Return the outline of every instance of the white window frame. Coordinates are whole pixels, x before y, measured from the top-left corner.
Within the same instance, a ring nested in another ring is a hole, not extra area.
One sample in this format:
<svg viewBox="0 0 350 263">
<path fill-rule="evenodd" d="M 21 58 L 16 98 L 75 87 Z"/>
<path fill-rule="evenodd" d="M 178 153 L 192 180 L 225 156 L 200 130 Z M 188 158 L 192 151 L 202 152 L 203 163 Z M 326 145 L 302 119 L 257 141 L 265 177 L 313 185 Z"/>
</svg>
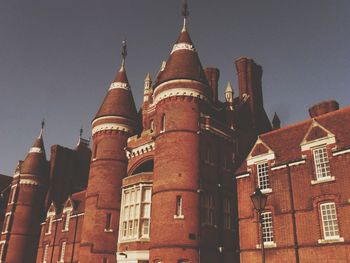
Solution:
<svg viewBox="0 0 350 263">
<path fill-rule="evenodd" d="M 338 221 L 336 208 L 336 204 L 333 202 L 324 202 L 326 203 L 321 203 L 319 207 L 320 211 L 320 215 L 322 224 L 322 229 L 323 239 L 319 240 L 318 239 L 318 243 L 326 243 L 339 242 L 343 242 L 344 238 L 340 237 L 340 234 Z"/>
<path fill-rule="evenodd" d="M 264 161 L 262 162 L 256 163 L 256 169 L 258 185 L 262 193 L 268 193 L 272 192 L 270 181 L 269 168 L 269 166 L 268 161 Z"/>
<path fill-rule="evenodd" d="M 137 184 L 130 187 L 125 187 L 122 192 L 121 211 L 120 215 L 119 232 L 118 242 L 120 243 L 134 241 L 148 241 L 150 232 L 151 209 L 152 184 L 144 184 L 140 183 L 142 184 Z M 132 200 L 132 193 L 134 193 L 134 200 Z M 146 190 L 148 195 L 146 197 Z"/>
<path fill-rule="evenodd" d="M 64 226 L 63 224 L 62 232 L 64 232 L 69 231 L 69 227 L 70 221 L 72 214 L 72 209 L 67 209 L 63 211 L 65 215 L 65 220 L 63 222 Z"/>
<path fill-rule="evenodd" d="M 65 241 L 64 240 L 61 244 L 60 249 L 60 255 L 58 263 L 59 262 L 64 262 L 65 253 L 66 247 L 67 242 Z"/>
<path fill-rule="evenodd" d="M 262 229 L 260 229 L 259 234 L 261 230 L 262 232 L 263 230 L 263 240 L 260 240 L 260 242 L 264 242 L 264 247 L 267 248 L 272 248 L 276 247 L 276 243 L 274 241 L 273 219 L 273 215 L 271 211 L 266 211 L 264 212 L 261 213 L 262 226 L 261 224 Z M 256 247 L 260 249 L 261 248 L 261 244 L 258 244 Z"/>
<path fill-rule="evenodd" d="M 164 112 L 161 116 L 161 119 L 160 132 L 161 133 L 165 132 L 166 128 L 166 116 Z"/>
<path fill-rule="evenodd" d="M 11 212 L 7 212 L 5 215 L 3 225 L 2 234 L 8 233 L 9 231 L 10 224 L 11 218 L 12 213 Z"/>
<path fill-rule="evenodd" d="M 0 241 L 0 262 L 5 262 L 3 261 L 4 259 L 5 251 L 6 241 L 4 240 L 2 241 Z"/>
<path fill-rule="evenodd" d="M 47 217 L 47 221 L 46 224 L 48 224 L 45 234 L 46 235 L 50 235 L 52 230 L 52 226 L 54 217 L 54 215 L 51 215 Z"/>
<path fill-rule="evenodd" d="M 325 182 L 334 181 L 336 177 L 332 176 L 331 177 L 330 165 L 327 147 L 328 146 L 324 145 L 310 149 L 312 150 L 312 153 L 314 162 L 315 176 L 315 180 L 311 180 L 311 184 L 316 184 Z"/>
<path fill-rule="evenodd" d="M 17 184 L 13 185 L 12 184 L 9 198 L 9 204 L 13 204 L 15 200 L 15 197 L 17 189 Z"/>
<path fill-rule="evenodd" d="M 47 263 L 47 258 L 48 254 L 49 244 L 45 244 L 43 252 L 42 263 Z"/>
<path fill-rule="evenodd" d="M 183 208 L 183 197 L 181 195 L 177 195 L 179 196 L 176 196 L 176 210 L 175 212 L 174 219 L 184 219 Z"/>
</svg>

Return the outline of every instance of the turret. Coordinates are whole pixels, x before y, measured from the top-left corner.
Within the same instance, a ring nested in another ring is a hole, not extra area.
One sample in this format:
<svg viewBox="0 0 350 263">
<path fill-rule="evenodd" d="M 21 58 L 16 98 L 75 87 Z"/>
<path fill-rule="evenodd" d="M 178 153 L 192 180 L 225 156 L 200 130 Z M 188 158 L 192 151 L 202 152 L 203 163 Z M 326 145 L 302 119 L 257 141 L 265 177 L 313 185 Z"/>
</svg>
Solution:
<svg viewBox="0 0 350 263">
<path fill-rule="evenodd" d="M 152 80 L 150 74 L 151 73 L 148 73 L 145 78 L 144 83 L 144 103 L 147 102 L 151 102 L 149 101 L 150 99 L 150 94 L 151 96 L 153 92 L 152 87 Z"/>
<path fill-rule="evenodd" d="M 136 127 L 136 110 L 134 100 L 130 88 L 125 69 L 126 45 L 124 40 L 122 54 L 123 58 L 121 67 L 111 85 L 101 106 L 92 122 L 92 154 L 88 184 L 86 195 L 85 211 L 80 250 L 80 262 L 116 262 L 115 255 L 118 235 L 122 179 L 127 175 L 127 160 L 124 148 L 126 147 L 127 139 L 135 133 Z"/>
<path fill-rule="evenodd" d="M 211 92 L 197 53 L 189 35 L 186 25 L 186 20 L 188 13 L 187 8 L 184 8 L 184 25 L 166 63 L 164 70 L 159 73 L 154 89 L 154 102 L 156 109 L 155 152 L 153 181 L 150 237 L 151 243 L 149 262 L 199 262 L 200 232 L 200 200 L 198 192 L 199 186 L 199 152 L 200 136 L 198 132 L 199 126 L 201 104 L 210 99 Z"/>
<path fill-rule="evenodd" d="M 2 230 L 1 241 L 4 245 L 3 258 L 3 262 L 11 263 L 26 262 L 30 263 L 35 262 L 36 256 L 36 251 L 40 235 L 40 224 L 42 221 L 44 213 L 44 203 L 48 182 L 48 167 L 46 159 L 42 133 L 43 133 L 43 125 L 39 136 L 35 141 L 25 159 L 15 173 L 13 179 L 3 228 Z"/>
</svg>

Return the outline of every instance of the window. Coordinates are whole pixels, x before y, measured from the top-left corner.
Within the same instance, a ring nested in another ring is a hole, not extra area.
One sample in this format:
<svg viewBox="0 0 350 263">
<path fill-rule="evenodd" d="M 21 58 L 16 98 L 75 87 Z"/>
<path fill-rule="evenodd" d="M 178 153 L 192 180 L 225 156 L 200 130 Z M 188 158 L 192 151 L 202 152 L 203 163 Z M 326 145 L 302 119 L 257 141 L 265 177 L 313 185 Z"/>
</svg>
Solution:
<svg viewBox="0 0 350 263">
<path fill-rule="evenodd" d="M 204 194 L 202 200 L 202 212 L 203 214 L 202 223 L 208 225 L 214 225 L 215 223 L 215 215 L 214 202 L 214 198 L 212 194 Z"/>
<path fill-rule="evenodd" d="M 61 243 L 60 251 L 59 262 L 64 262 L 64 258 L 66 245 L 66 242 L 65 241 Z"/>
<path fill-rule="evenodd" d="M 71 214 L 71 210 L 67 210 L 65 214 L 65 217 L 63 223 L 63 230 L 61 231 L 67 231 L 69 230 L 69 226 Z"/>
<path fill-rule="evenodd" d="M 322 147 L 322 148 L 313 149 L 314 164 L 315 166 L 316 178 L 317 180 L 322 179 L 329 177 L 330 177 L 330 170 L 328 156 L 326 147 Z"/>
<path fill-rule="evenodd" d="M 184 218 L 184 216 L 182 212 L 182 207 L 183 201 L 182 196 L 177 196 L 176 199 L 176 208 L 174 218 L 177 219 Z"/>
<path fill-rule="evenodd" d="M 98 147 L 98 144 L 96 143 L 94 148 L 93 155 L 93 159 L 96 159 Z"/>
<path fill-rule="evenodd" d="M 270 188 L 268 172 L 268 163 L 266 162 L 258 164 L 257 165 L 257 169 L 258 181 L 258 185 L 261 190 L 269 189 Z"/>
<path fill-rule="evenodd" d="M 322 220 L 323 230 L 324 239 L 326 240 L 339 239 L 339 233 L 337 217 L 335 203 L 331 202 L 329 203 L 325 203 L 320 205 L 321 215 Z"/>
<path fill-rule="evenodd" d="M 6 245 L 5 241 L 1 241 L 0 244 L 0 262 L 3 262 L 5 255 L 5 245 Z"/>
<path fill-rule="evenodd" d="M 176 262 L 179 263 L 188 263 L 190 262 L 186 259 L 180 259 Z"/>
<path fill-rule="evenodd" d="M 150 123 L 150 129 L 152 133 L 154 130 L 154 120 L 151 120 Z"/>
<path fill-rule="evenodd" d="M 47 243 L 44 247 L 43 256 L 42 261 L 43 263 L 47 263 L 47 259 L 49 246 Z"/>
<path fill-rule="evenodd" d="M 48 235 L 51 234 L 53 220 L 53 216 L 49 216 L 47 219 L 46 226 L 46 233 L 44 234 Z"/>
<path fill-rule="evenodd" d="M 263 240 L 264 244 L 267 243 L 273 243 L 273 231 L 272 216 L 272 212 L 263 212 L 262 214 L 261 212 L 262 222 Z"/>
<path fill-rule="evenodd" d="M 224 228 L 227 229 L 231 229 L 231 204 L 230 199 L 226 198 L 224 200 Z"/>
<path fill-rule="evenodd" d="M 119 241 L 124 241 L 137 240 L 143 238 L 149 239 L 150 220 L 151 208 L 151 184 L 144 185 L 135 185 L 131 187 L 123 189 L 122 198 L 122 205 L 120 221 L 120 228 Z"/>
<path fill-rule="evenodd" d="M 5 218 L 3 225 L 2 233 L 5 233 L 9 231 L 10 221 L 11 217 L 11 213 L 6 213 Z"/>
<path fill-rule="evenodd" d="M 15 200 L 16 191 L 17 187 L 17 185 L 13 185 L 11 188 L 11 190 L 9 198 L 9 204 L 13 204 Z"/>
<path fill-rule="evenodd" d="M 111 213 L 107 213 L 106 218 L 106 222 L 104 231 L 107 232 L 111 232 L 113 231 L 111 227 L 112 218 L 112 214 Z"/>
<path fill-rule="evenodd" d="M 107 263 L 108 262 L 106 257 L 103 258 L 103 263 Z"/>
<path fill-rule="evenodd" d="M 166 122 L 166 118 L 165 114 L 162 114 L 161 123 L 160 132 L 164 132 L 165 130 Z"/>
</svg>

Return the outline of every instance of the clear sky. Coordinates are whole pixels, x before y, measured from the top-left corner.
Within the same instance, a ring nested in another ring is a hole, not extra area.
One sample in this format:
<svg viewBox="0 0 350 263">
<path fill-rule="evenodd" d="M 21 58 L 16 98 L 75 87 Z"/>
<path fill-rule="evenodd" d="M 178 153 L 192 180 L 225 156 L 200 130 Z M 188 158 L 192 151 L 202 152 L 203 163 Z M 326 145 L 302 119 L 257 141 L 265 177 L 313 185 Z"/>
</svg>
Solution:
<svg viewBox="0 0 350 263">
<path fill-rule="evenodd" d="M 180 0 L 62 0 L 56 1 L 40 0 L 0 1 L 0 173 L 12 175 L 18 160 L 24 158 L 39 132 L 42 117 L 46 120 L 44 139 L 48 154 L 53 143 L 74 148 L 78 139 L 80 126 L 84 127 L 84 137 L 90 137 L 90 123 L 100 104 L 120 64 L 121 41 L 126 38 L 128 43 L 127 72 L 137 106 L 141 105 L 143 90 L 143 79 L 148 71 L 154 77 L 160 66 L 162 60 L 166 60 L 180 31 L 182 23 Z M 336 99 L 342 108 L 350 104 L 350 1 L 346 0 L 293 0 L 247 0 L 243 1 L 223 0 L 189 0 L 190 17 L 188 23 L 189 32 L 198 51 L 203 66 L 215 66 L 221 70 L 220 90 L 222 94 L 228 80 L 237 88 L 237 81 L 233 63 L 239 56 L 249 56 L 264 67 L 263 86 L 265 108 L 270 118 L 276 110 L 284 126 L 308 118 L 307 109 L 314 103 L 327 99 Z"/>
</svg>

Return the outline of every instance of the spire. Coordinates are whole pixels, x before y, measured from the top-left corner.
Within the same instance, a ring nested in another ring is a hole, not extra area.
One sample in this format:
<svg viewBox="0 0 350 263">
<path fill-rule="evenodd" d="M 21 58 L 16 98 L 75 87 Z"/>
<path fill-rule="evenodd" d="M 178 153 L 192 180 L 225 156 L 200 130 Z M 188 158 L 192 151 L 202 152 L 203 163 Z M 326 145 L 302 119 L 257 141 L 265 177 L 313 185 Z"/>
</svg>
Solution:
<svg viewBox="0 0 350 263">
<path fill-rule="evenodd" d="M 77 148 L 80 148 L 78 147 L 84 145 L 88 147 L 90 143 L 90 140 L 84 139 L 83 136 L 83 128 L 82 125 L 79 131 L 79 139 L 77 144 Z"/>
<path fill-rule="evenodd" d="M 233 100 L 234 98 L 234 94 L 231 82 L 229 81 L 225 90 L 225 97 L 226 101 L 229 106 L 230 110 L 234 110 L 234 104 Z"/>
<path fill-rule="evenodd" d="M 182 14 L 184 18 L 184 24 L 179 36 L 173 47 L 169 57 L 166 63 L 159 73 L 155 82 L 155 86 L 166 81 L 177 79 L 182 79 L 195 80 L 203 83 L 207 85 L 208 83 L 203 70 L 202 66 L 195 48 L 186 27 L 186 22 L 189 14 L 187 2 L 184 1 L 182 9 Z"/>
<path fill-rule="evenodd" d="M 21 166 L 21 173 L 23 174 L 44 175 L 44 174 L 46 167 L 46 158 L 44 145 L 43 138 L 43 131 L 45 123 L 43 119 L 41 124 L 41 128 L 39 136 L 35 140 L 33 145 L 30 149 L 26 157 Z"/>
<path fill-rule="evenodd" d="M 109 88 L 108 92 L 102 104 L 95 117 L 95 119 L 104 116 L 119 116 L 136 120 L 136 114 L 137 116 L 134 100 L 131 93 L 129 84 L 125 68 L 125 62 L 127 54 L 127 45 L 125 39 L 122 43 L 122 48 L 121 55 L 122 57 L 121 66 Z"/>
<path fill-rule="evenodd" d="M 273 129 L 275 130 L 280 128 L 281 121 L 280 120 L 276 112 L 275 111 L 274 116 L 272 121 Z"/>
<path fill-rule="evenodd" d="M 184 19 L 183 21 L 183 25 L 182 32 L 187 31 L 186 26 L 187 19 L 189 15 L 188 4 L 187 5 L 187 0 L 183 0 L 182 11 L 182 15 Z"/>
</svg>

